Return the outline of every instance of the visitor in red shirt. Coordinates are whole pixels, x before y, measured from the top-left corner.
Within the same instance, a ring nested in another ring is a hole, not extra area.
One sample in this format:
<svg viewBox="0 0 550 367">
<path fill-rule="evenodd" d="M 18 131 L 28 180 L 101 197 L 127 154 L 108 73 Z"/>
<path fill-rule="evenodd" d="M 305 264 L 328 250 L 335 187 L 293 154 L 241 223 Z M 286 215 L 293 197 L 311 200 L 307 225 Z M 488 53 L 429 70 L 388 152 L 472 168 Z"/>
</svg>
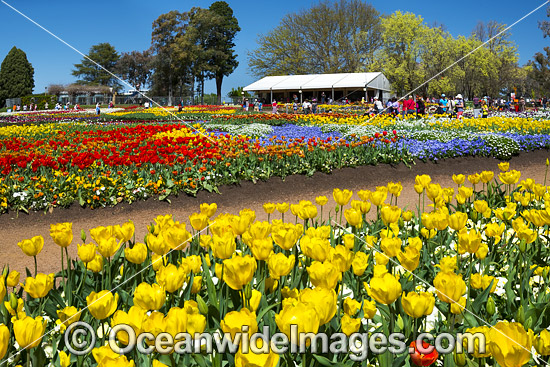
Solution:
<svg viewBox="0 0 550 367">
<path fill-rule="evenodd" d="M 414 101 L 412 95 L 409 95 L 407 101 L 406 99 L 403 103 L 403 108 L 404 114 L 415 114 L 416 110 L 415 102 Z"/>
</svg>

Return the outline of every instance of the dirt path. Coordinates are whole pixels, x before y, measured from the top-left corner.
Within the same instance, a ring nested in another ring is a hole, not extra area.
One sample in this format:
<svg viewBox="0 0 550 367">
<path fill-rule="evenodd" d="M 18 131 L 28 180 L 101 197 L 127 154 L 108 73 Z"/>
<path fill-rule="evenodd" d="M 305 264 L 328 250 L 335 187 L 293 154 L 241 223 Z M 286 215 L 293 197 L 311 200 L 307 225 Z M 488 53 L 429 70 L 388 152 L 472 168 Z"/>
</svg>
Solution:
<svg viewBox="0 0 550 367">
<path fill-rule="evenodd" d="M 296 203 L 302 199 L 314 201 L 316 196 L 325 195 L 331 199 L 325 208 L 335 208 L 331 193 L 334 188 L 349 189 L 355 192 L 362 189 L 374 190 L 376 186 L 385 185 L 390 181 L 401 182 L 404 188 L 398 203 L 402 207 L 415 208 L 418 198 L 413 186 L 415 176 L 419 174 L 429 174 L 433 181 L 445 187 L 456 187 L 451 178 L 452 174 L 470 174 L 492 169 L 498 175 L 497 160 L 489 158 L 462 158 L 445 160 L 439 163 L 418 163 L 410 169 L 402 165 L 394 167 L 386 165 L 341 169 L 329 175 L 319 173 L 310 178 L 302 176 L 292 176 L 283 181 L 279 178 L 273 178 L 267 181 L 254 184 L 246 181 L 239 186 L 229 186 L 220 188 L 221 195 L 201 192 L 197 198 L 186 196 L 171 198 L 172 204 L 151 200 L 131 204 L 120 204 L 115 207 L 92 210 L 74 206 L 68 209 L 59 209 L 47 214 L 42 212 L 27 214 L 5 214 L 0 216 L 0 267 L 6 264 L 24 274 L 25 267 L 33 268 L 33 259 L 24 255 L 17 245 L 19 241 L 41 234 L 45 240 L 44 248 L 38 256 L 39 271 L 46 272 L 57 271 L 60 267 L 60 249 L 54 244 L 49 235 L 50 224 L 69 221 L 73 223 L 74 240 L 69 249 L 72 256 L 76 256 L 76 243 L 80 243 L 80 232 L 83 228 L 89 236 L 89 229 L 101 225 L 121 224 L 129 219 L 134 221 L 136 228 L 136 238 L 141 242 L 146 232 L 146 227 L 158 215 L 173 214 L 175 220 L 188 222 L 188 216 L 194 212 L 198 212 L 200 203 L 218 203 L 218 213 L 225 212 L 235 214 L 244 207 L 256 210 L 258 220 L 266 220 L 267 216 L 262 208 L 263 202 L 283 202 Z M 543 183 L 546 169 L 545 162 L 550 154 L 547 150 L 521 154 L 510 161 L 511 168 L 522 171 L 522 178 L 532 178 L 539 183 Z"/>
</svg>

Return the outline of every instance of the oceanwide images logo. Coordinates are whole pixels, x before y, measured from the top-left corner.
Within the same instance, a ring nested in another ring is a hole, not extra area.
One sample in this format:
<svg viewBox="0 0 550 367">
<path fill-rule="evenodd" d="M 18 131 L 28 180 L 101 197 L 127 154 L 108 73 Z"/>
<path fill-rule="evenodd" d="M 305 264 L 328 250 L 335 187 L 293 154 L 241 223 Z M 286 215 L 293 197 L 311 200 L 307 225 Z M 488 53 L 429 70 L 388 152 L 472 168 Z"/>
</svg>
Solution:
<svg viewBox="0 0 550 367">
<path fill-rule="evenodd" d="M 421 353 L 421 355 L 459 353 L 485 353 L 486 345 L 485 336 L 481 333 L 472 334 L 468 333 L 454 335 L 445 333 L 435 336 L 427 333 L 419 334 L 415 341 L 408 347 L 406 342 L 408 338 L 402 333 L 393 333 L 389 335 L 381 333 L 354 333 L 349 336 L 343 333 L 328 334 L 324 333 L 300 333 L 298 325 L 290 325 L 289 335 L 279 332 L 271 334 L 269 326 L 264 326 L 261 333 L 250 334 L 248 326 L 243 326 L 240 333 L 231 334 L 218 332 L 214 333 L 179 333 L 175 335 L 165 332 L 155 335 L 151 333 L 136 333 L 132 326 L 125 324 L 119 324 L 110 329 L 108 336 L 109 347 L 117 354 L 129 354 L 135 350 L 139 353 L 146 354 L 156 353 L 165 354 L 175 353 L 180 354 L 207 353 L 242 353 L 265 354 L 270 353 L 283 354 L 289 352 L 293 354 L 313 353 L 326 354 L 350 354 L 350 359 L 357 361 L 364 361 L 369 354 L 382 354 L 388 352 L 396 355 Z M 94 348 L 97 338 L 91 325 L 83 322 L 75 322 L 68 327 L 64 336 L 69 352 L 75 355 L 85 355 Z"/>
</svg>

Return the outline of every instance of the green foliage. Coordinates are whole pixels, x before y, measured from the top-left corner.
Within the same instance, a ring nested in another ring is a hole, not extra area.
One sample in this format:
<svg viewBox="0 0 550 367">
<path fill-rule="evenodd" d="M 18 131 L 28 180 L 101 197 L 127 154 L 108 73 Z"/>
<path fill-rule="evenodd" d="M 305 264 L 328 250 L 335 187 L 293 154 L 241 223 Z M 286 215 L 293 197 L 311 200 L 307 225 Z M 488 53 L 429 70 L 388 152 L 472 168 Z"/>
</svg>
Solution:
<svg viewBox="0 0 550 367">
<path fill-rule="evenodd" d="M 281 20 L 280 25 L 265 35 L 260 36 L 257 49 L 249 53 L 249 65 L 255 75 L 260 76 L 294 74 L 307 74 L 313 71 L 321 73 L 358 72 L 361 68 L 370 66 L 374 59 L 374 54 L 381 45 L 379 12 L 372 6 L 359 0 L 342 0 L 335 2 L 325 0 L 307 10 L 297 13 L 288 14 Z"/>
<path fill-rule="evenodd" d="M 148 84 L 151 74 L 152 57 L 149 51 L 140 52 L 138 51 L 134 51 L 122 54 L 116 65 L 117 72 L 123 79 L 127 81 L 138 90 L 144 87 Z"/>
<path fill-rule="evenodd" d="M 79 84 L 90 85 L 102 85 L 112 87 L 115 89 L 119 89 L 120 85 L 117 78 L 108 73 L 100 67 L 102 67 L 111 72 L 115 72 L 117 63 L 120 57 L 114 47 L 108 43 L 100 43 L 100 44 L 92 46 L 87 56 L 83 58 L 81 63 L 74 65 L 76 69 L 72 71 L 72 75 L 80 79 L 76 82 Z"/>
<path fill-rule="evenodd" d="M 21 97 L 21 101 L 22 105 L 29 105 L 30 103 L 37 104 L 39 110 L 43 110 L 45 107 L 45 103 L 48 103 L 48 108 L 51 108 L 50 109 L 54 107 L 57 100 L 56 96 L 50 95 L 46 95 L 42 94 L 40 95 L 33 95 Z"/>
<path fill-rule="evenodd" d="M 9 52 L 3 61 L 0 68 L 0 106 L 3 106 L 6 98 L 15 98 L 31 94 L 34 87 L 34 70 L 31 63 L 27 59 L 25 52 L 19 49 L 14 46 Z"/>
</svg>

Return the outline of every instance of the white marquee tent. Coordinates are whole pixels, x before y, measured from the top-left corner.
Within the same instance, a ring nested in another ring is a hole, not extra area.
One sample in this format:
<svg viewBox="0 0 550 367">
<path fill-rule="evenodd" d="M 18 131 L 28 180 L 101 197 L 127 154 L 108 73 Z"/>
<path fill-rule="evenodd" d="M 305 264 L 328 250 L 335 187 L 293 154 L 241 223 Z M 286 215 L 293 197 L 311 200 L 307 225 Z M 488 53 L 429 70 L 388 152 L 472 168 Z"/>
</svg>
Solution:
<svg viewBox="0 0 550 367">
<path fill-rule="evenodd" d="M 391 88 L 388 80 L 381 72 L 372 72 L 370 73 L 349 73 L 273 76 L 266 77 L 247 86 L 243 90 L 249 92 L 255 92 L 261 98 L 272 100 L 290 100 L 293 95 L 300 95 L 300 99 L 307 98 L 316 98 L 320 101 L 323 91 L 327 97 L 336 100 L 344 98 L 355 99 L 360 99 L 364 97 L 370 98 L 377 97 L 382 99 L 386 99 L 390 96 Z"/>
</svg>

